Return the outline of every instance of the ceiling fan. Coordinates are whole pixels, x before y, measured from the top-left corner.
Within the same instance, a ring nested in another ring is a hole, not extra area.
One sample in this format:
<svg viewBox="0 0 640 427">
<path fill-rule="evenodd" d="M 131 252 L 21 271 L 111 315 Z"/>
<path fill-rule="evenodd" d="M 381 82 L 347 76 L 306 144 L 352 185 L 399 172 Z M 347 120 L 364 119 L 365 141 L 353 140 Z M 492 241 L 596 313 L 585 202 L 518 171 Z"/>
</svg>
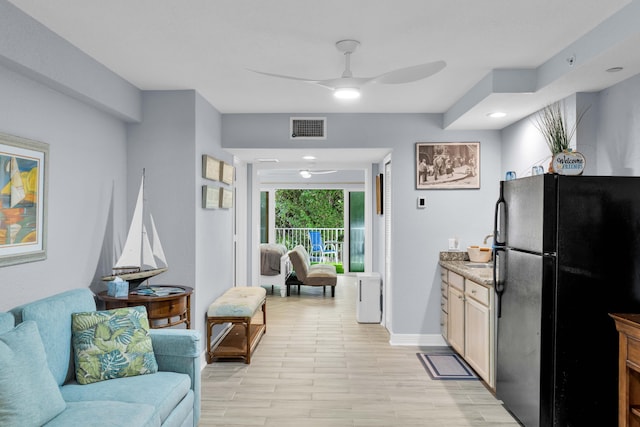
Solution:
<svg viewBox="0 0 640 427">
<path fill-rule="evenodd" d="M 336 170 L 316 170 L 306 169 L 302 169 L 298 171 L 300 172 L 299 173 L 303 178 L 307 179 L 311 178 L 312 175 L 318 175 L 335 173 L 338 171 Z"/>
<path fill-rule="evenodd" d="M 334 91 L 334 96 L 343 99 L 352 99 L 360 97 L 360 87 L 368 83 L 389 84 L 400 84 L 414 82 L 428 77 L 435 74 L 440 71 L 446 66 L 446 62 L 442 61 L 437 61 L 394 70 L 374 77 L 353 77 L 350 67 L 350 56 L 360 44 L 357 40 L 341 40 L 336 43 L 336 48 L 345 55 L 345 69 L 341 77 L 337 78 L 322 80 L 316 80 L 251 70 L 250 71 L 273 77 L 296 80 L 319 85 L 330 89 Z"/>
</svg>

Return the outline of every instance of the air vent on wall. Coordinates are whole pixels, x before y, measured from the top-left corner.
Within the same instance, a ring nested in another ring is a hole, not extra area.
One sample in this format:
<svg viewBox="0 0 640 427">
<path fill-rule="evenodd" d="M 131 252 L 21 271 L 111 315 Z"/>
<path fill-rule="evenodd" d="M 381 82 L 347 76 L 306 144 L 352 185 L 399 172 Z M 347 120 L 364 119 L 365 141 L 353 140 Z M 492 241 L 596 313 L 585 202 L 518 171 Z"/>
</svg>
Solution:
<svg viewBox="0 0 640 427">
<path fill-rule="evenodd" d="M 326 118 L 322 117 L 312 117 L 308 118 L 296 117 L 290 117 L 290 139 L 302 139 L 309 140 L 326 139 Z"/>
</svg>

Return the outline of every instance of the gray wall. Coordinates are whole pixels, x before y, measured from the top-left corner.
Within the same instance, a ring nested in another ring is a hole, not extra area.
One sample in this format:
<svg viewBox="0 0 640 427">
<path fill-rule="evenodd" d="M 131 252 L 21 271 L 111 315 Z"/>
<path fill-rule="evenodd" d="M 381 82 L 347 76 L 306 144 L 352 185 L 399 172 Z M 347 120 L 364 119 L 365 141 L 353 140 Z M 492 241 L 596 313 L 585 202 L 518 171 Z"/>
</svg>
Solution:
<svg viewBox="0 0 640 427">
<path fill-rule="evenodd" d="M 231 163 L 232 157 L 221 150 L 221 114 L 193 90 L 142 92 L 5 1 L 0 0 L 0 104 L 0 132 L 41 141 L 50 144 L 48 187 L 47 260 L 0 268 L 0 311 L 69 289 L 89 287 L 96 293 L 107 289 L 100 278 L 110 271 L 125 239 L 143 169 L 146 169 L 146 198 L 154 216 L 170 267 L 169 271 L 152 279 L 152 283 L 184 284 L 195 288 L 192 304 L 192 319 L 197 329 L 204 331 L 204 313 L 212 300 L 233 284 L 232 246 L 233 210 L 205 211 L 201 209 L 201 155 L 206 153 Z"/>
<path fill-rule="evenodd" d="M 0 64 L 83 102 L 97 107 L 127 121 L 140 121 L 140 102 L 138 89 L 47 28 L 5 0 L 0 0 Z"/>
<path fill-rule="evenodd" d="M 232 267 L 232 242 L 233 210 L 205 210 L 201 208 L 201 187 L 205 184 L 219 186 L 223 184 L 202 178 L 202 154 L 208 154 L 230 163 L 233 159 L 220 148 L 220 113 L 193 90 L 176 91 L 147 91 L 142 94 L 142 123 L 128 125 L 127 165 L 129 173 L 129 212 L 131 216 L 136 197 L 135 193 L 143 167 L 146 172 L 146 194 L 148 206 L 153 214 L 169 265 L 170 270 L 150 280 L 151 284 L 182 284 L 196 289 L 192 298 L 192 317 L 193 327 L 204 332 L 205 313 L 210 303 L 233 284 Z"/>
<path fill-rule="evenodd" d="M 0 66 L 0 132 L 49 143 L 50 155 L 48 179 L 48 203 L 47 260 L 0 268 L 0 312 L 16 305 L 73 288 L 88 287 L 93 283 L 97 286 L 101 275 L 100 264 L 113 261 L 114 229 L 125 233 L 127 180 L 126 161 L 126 130 L 122 121 Z"/>
<path fill-rule="evenodd" d="M 169 266 L 168 271 L 150 280 L 151 284 L 180 284 L 195 287 L 195 218 L 194 214 L 195 198 L 192 190 L 195 185 L 193 156 L 195 152 L 195 91 L 153 91 L 142 93 L 142 110 L 144 119 L 141 123 L 128 125 L 127 167 L 129 178 L 128 209 L 129 218 L 133 211 L 136 195 L 134 189 L 139 183 L 143 168 L 146 176 L 145 188 L 146 206 L 153 215 Z"/>
<path fill-rule="evenodd" d="M 197 292 L 196 296 L 197 306 L 195 310 L 195 318 L 196 324 L 204 325 L 206 314 L 209 304 L 226 290 L 234 285 L 233 272 L 233 245 L 234 209 L 222 209 L 206 210 L 201 208 L 201 185 L 211 185 L 234 189 L 230 186 L 221 184 L 202 178 L 202 154 L 207 154 L 230 164 L 234 163 L 232 157 L 221 149 L 221 114 L 201 96 L 196 95 L 195 148 L 193 155 L 195 184 L 193 190 L 195 197 L 195 215 L 196 233 L 194 237 L 195 243 L 195 273 Z"/>
<path fill-rule="evenodd" d="M 583 154 L 586 159 L 585 175 L 611 175 L 634 176 L 640 175 L 640 150 L 637 143 L 640 138 L 640 74 L 597 93 L 578 93 L 563 100 L 569 108 L 569 123 L 572 123 L 576 115 L 585 112 L 578 126 L 574 143 L 575 149 Z M 535 114 L 506 128 L 502 132 L 503 145 L 502 156 L 502 171 L 515 170 L 522 176 L 530 175 L 530 165 L 538 163 L 542 164 L 547 170 L 550 154 L 542 137 L 534 124 Z"/>
<path fill-rule="evenodd" d="M 393 200 L 393 242 L 393 317 L 392 334 L 397 335 L 439 335 L 440 297 L 439 268 L 437 263 L 439 251 L 446 249 L 448 237 L 458 236 L 462 247 L 480 242 L 483 237 L 493 230 L 493 207 L 498 194 L 498 184 L 500 177 L 500 135 L 498 131 L 448 131 L 441 129 L 441 116 L 424 114 L 319 114 L 327 117 L 327 139 L 323 141 L 306 141 L 297 143 L 312 148 L 390 148 L 392 152 L 393 176 L 392 184 Z M 415 142 L 457 142 L 478 140 L 481 144 L 481 190 L 415 190 Z M 222 141 L 224 148 L 291 148 L 293 143 L 288 139 L 289 114 L 235 115 L 222 116 Z M 417 196 L 427 197 L 427 208 L 421 211 L 416 208 Z M 373 271 L 384 272 L 379 251 Z M 378 235 L 382 231 L 380 220 L 374 216 L 374 229 Z M 374 239 L 375 245 L 383 245 L 383 239 L 377 235 Z"/>
<path fill-rule="evenodd" d="M 640 175 L 640 75 L 636 75 L 608 89 L 601 91 L 598 95 L 598 104 L 597 131 L 598 175 L 631 175 L 636 176 Z"/>
</svg>

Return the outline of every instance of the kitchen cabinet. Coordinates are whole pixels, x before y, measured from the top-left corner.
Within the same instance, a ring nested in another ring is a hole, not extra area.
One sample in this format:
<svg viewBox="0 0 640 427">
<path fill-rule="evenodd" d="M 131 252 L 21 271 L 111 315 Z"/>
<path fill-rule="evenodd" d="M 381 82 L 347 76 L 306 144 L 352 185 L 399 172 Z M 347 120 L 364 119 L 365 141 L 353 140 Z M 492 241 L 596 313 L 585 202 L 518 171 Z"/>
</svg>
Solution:
<svg viewBox="0 0 640 427">
<path fill-rule="evenodd" d="M 447 340 L 448 335 L 447 331 L 448 327 L 448 270 L 444 269 L 441 269 L 441 320 L 440 324 L 441 328 L 441 333 L 444 339 Z"/>
<path fill-rule="evenodd" d="M 443 268 L 441 290 L 447 289 L 446 308 L 441 311 L 441 325 L 447 324 L 446 335 L 443 331 L 443 336 L 449 344 L 475 371 L 491 388 L 495 388 L 495 324 L 494 293 L 492 288 L 469 279 L 453 271 Z"/>
<path fill-rule="evenodd" d="M 460 355 L 464 356 L 465 352 L 465 329 L 464 284 L 464 278 L 456 273 L 449 271 L 448 274 L 449 279 L 448 286 L 449 293 L 448 296 L 449 307 L 448 316 L 448 342 Z"/>
<path fill-rule="evenodd" d="M 492 343 L 491 328 L 492 324 L 491 319 L 490 296 L 489 289 L 467 279 L 465 282 L 465 350 L 465 359 L 476 372 L 481 377 L 492 386 L 491 375 Z"/>
<path fill-rule="evenodd" d="M 640 425 L 640 314 L 609 314 L 614 319 L 616 328 L 619 334 L 618 364 L 619 374 L 618 382 L 619 386 L 618 401 L 618 426 L 623 427 Z"/>
</svg>

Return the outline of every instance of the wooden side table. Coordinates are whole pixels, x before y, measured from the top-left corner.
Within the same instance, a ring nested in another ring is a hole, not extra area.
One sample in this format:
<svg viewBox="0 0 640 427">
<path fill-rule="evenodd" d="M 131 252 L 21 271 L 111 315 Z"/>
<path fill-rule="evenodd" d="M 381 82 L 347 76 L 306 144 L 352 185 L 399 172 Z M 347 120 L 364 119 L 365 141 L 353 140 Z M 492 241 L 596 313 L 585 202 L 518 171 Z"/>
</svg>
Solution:
<svg viewBox="0 0 640 427">
<path fill-rule="evenodd" d="M 619 333 L 619 389 L 618 424 L 620 427 L 633 426 L 637 427 L 640 426 L 640 314 L 609 314 L 615 321 L 616 328 Z"/>
<path fill-rule="evenodd" d="M 191 296 L 193 292 L 192 287 L 169 285 L 153 285 L 152 288 L 181 288 L 185 292 L 166 295 L 167 296 L 139 295 L 129 293 L 127 297 L 116 297 L 108 296 L 106 291 L 99 293 L 98 298 L 105 302 L 106 309 L 110 309 L 126 307 L 143 306 L 146 308 L 150 326 L 152 328 L 163 328 L 170 327 L 185 323 L 187 328 L 190 329 L 191 325 L 190 313 L 191 309 Z"/>
</svg>

